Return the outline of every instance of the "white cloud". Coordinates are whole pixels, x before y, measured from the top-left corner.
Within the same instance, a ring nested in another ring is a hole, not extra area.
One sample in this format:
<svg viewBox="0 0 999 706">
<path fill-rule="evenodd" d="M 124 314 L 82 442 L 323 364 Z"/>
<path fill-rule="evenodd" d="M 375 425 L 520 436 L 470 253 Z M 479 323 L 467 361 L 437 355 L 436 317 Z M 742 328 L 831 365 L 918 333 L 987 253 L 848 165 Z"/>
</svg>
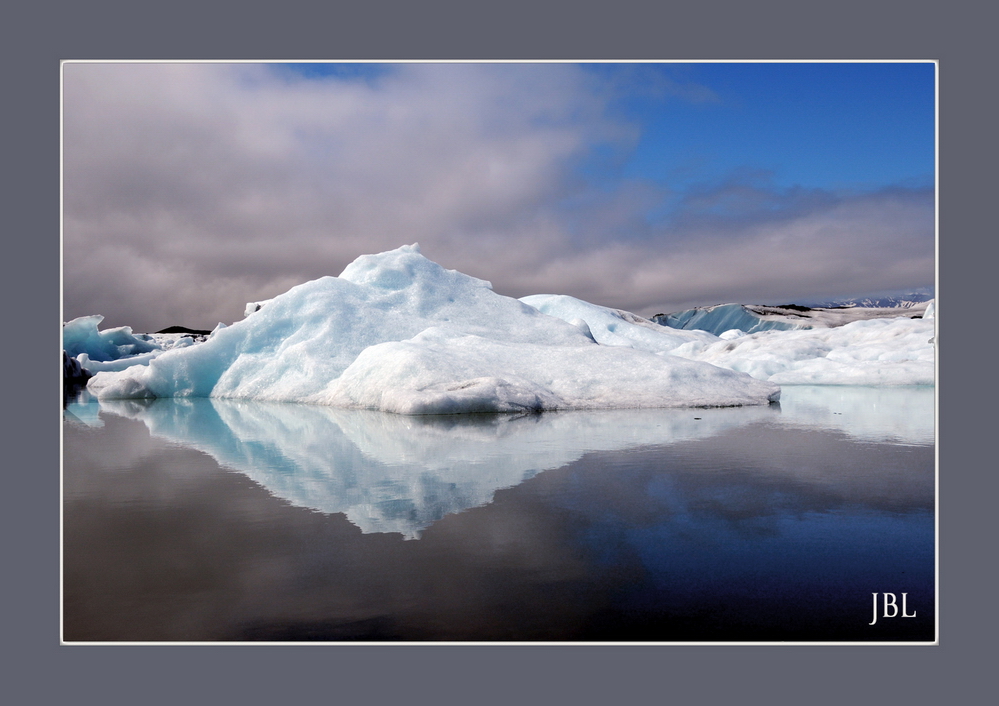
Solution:
<svg viewBox="0 0 999 706">
<path fill-rule="evenodd" d="M 897 280 L 932 275 L 932 213 L 925 198 L 872 197 L 810 201 L 777 194 L 764 197 L 795 208 L 755 211 L 744 203 L 726 221 L 702 217 L 695 202 L 684 206 L 692 216 L 667 224 L 649 224 L 644 214 L 666 195 L 661 186 L 626 181 L 610 194 L 591 190 L 572 169 L 599 143 L 624 152 L 636 143 L 638 126 L 610 117 L 606 108 L 620 86 L 604 77 L 567 64 L 401 64 L 373 78 L 309 80 L 264 66 L 212 64 L 67 64 L 64 69 L 64 203 L 65 317 L 103 313 L 107 324 L 153 330 L 174 324 L 206 328 L 241 317 L 244 302 L 272 296 L 299 282 L 338 272 L 356 256 L 418 241 L 429 258 L 493 282 L 502 293 L 564 292 L 605 304 L 643 311 L 672 303 L 763 299 L 778 281 L 785 292 L 806 294 L 807 286 L 871 281 L 880 290 Z M 690 100 L 712 100 L 709 89 L 675 83 L 649 85 L 648 92 Z"/>
</svg>

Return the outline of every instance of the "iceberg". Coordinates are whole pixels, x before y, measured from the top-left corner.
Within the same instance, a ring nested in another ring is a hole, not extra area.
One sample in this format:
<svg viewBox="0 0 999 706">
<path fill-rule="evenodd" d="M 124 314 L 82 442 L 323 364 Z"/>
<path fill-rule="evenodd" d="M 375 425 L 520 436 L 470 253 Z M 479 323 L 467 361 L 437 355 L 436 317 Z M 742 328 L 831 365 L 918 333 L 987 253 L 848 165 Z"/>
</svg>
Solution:
<svg viewBox="0 0 999 706">
<path fill-rule="evenodd" d="M 697 342 L 679 347 L 672 354 L 748 373 L 755 378 L 785 385 L 931 386 L 935 380 L 934 320 L 912 319 L 904 317 L 860 320 L 834 328 L 820 328 L 791 331 L 766 331 L 708 344 Z"/>
<path fill-rule="evenodd" d="M 338 277 L 325 277 L 299 285 L 253 309 L 244 320 L 216 330 L 205 343 L 163 351 L 143 364 L 118 371 L 98 371 L 87 387 L 101 399 L 204 397 L 294 402 L 412 414 L 516 412 L 548 410 L 742 406 L 764 405 L 779 398 L 779 387 L 743 373 L 634 346 L 601 345 L 593 331 L 548 315 L 521 301 L 494 293 L 489 282 L 444 268 L 422 256 L 417 244 L 355 259 Z M 702 343 L 686 337 L 676 343 Z"/>
<path fill-rule="evenodd" d="M 166 350 L 190 346 L 207 338 L 197 332 L 176 327 L 152 334 L 134 334 L 131 327 L 125 326 L 99 331 L 98 326 L 104 317 L 99 314 L 77 318 L 63 324 L 63 351 L 69 360 L 86 372 L 87 377 L 101 371 L 120 371 L 135 365 L 145 365 Z M 226 327 L 221 322 L 215 330 Z M 176 330 L 190 331 L 183 333 Z"/>
<path fill-rule="evenodd" d="M 717 321 L 718 335 L 706 331 L 679 329 L 659 325 L 635 315 L 591 304 L 565 296 L 533 295 L 521 300 L 551 315 L 587 328 L 598 342 L 607 345 L 628 346 L 662 356 L 710 363 L 715 366 L 746 373 L 757 379 L 788 385 L 930 386 L 935 381 L 935 301 L 927 302 L 922 317 L 912 318 L 912 308 L 896 308 L 894 316 L 885 317 L 882 310 L 848 309 L 842 315 L 870 314 L 873 318 L 857 318 L 847 323 L 842 319 L 829 326 L 821 311 L 813 324 L 792 329 L 773 328 L 749 332 L 738 328 L 738 312 L 731 308 Z"/>
<path fill-rule="evenodd" d="M 162 346 L 149 337 L 136 336 L 128 326 L 99 331 L 98 326 L 104 317 L 100 315 L 93 315 L 74 319 L 63 325 L 63 349 L 69 357 L 79 359 L 79 355 L 87 355 L 86 361 L 107 362 L 161 350 Z"/>
<path fill-rule="evenodd" d="M 880 318 L 931 318 L 933 309 L 933 300 L 919 302 L 908 302 L 906 306 L 879 307 L 851 306 L 827 308 L 814 308 L 795 304 L 775 306 L 766 305 L 725 304 L 708 307 L 701 307 L 670 314 L 658 314 L 652 317 L 653 322 L 670 328 L 686 330 L 700 330 L 719 335 L 730 330 L 738 330 L 747 333 L 775 330 L 783 331 L 842 326 L 856 321 Z"/>
<path fill-rule="evenodd" d="M 751 307 L 733 303 L 706 307 L 700 307 L 670 314 L 657 314 L 651 319 L 657 324 L 674 329 L 687 330 L 699 330 L 718 335 L 730 330 L 739 330 L 745 333 L 753 333 L 766 330 L 792 330 L 810 327 L 794 309 L 767 311 L 758 311 Z"/>
</svg>

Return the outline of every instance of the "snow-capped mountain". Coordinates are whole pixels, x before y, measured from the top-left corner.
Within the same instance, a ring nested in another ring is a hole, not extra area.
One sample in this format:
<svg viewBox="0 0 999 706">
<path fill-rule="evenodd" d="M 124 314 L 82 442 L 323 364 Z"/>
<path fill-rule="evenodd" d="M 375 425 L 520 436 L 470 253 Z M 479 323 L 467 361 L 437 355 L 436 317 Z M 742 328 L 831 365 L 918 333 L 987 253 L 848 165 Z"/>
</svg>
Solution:
<svg viewBox="0 0 999 706">
<path fill-rule="evenodd" d="M 858 297 L 808 301 L 802 302 L 803 305 L 815 308 L 851 308 L 855 307 L 872 308 L 910 308 L 914 306 L 923 304 L 935 298 L 935 292 L 933 287 L 924 287 L 909 291 L 882 292 Z"/>
</svg>

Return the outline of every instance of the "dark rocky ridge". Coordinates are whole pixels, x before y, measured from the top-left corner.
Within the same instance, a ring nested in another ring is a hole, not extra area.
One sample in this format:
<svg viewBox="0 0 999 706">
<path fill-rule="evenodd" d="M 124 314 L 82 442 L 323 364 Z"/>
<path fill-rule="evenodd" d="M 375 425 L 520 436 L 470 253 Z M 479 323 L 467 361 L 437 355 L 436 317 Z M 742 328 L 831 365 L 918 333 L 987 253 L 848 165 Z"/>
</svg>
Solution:
<svg viewBox="0 0 999 706">
<path fill-rule="evenodd" d="M 212 332 L 208 330 L 198 330 L 180 326 L 171 326 L 154 333 L 161 334 L 186 334 L 196 336 L 206 336 Z"/>
<path fill-rule="evenodd" d="M 74 398 L 86 385 L 88 380 L 92 377 L 91 373 L 82 367 L 78 360 L 69 356 L 65 350 L 63 350 L 63 405 L 65 406 L 67 400 Z"/>
</svg>

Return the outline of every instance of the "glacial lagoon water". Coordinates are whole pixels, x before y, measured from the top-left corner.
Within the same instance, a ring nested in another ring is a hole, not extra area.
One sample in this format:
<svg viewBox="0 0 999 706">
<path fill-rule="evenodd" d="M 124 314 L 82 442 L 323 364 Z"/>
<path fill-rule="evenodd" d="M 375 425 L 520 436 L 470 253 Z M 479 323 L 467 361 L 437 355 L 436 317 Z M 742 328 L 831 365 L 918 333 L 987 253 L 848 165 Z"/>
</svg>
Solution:
<svg viewBox="0 0 999 706">
<path fill-rule="evenodd" d="M 934 395 L 932 388 L 785 387 L 778 406 L 722 409 L 645 410 L 439 417 L 413 417 L 300 405 L 202 399 L 70 403 L 64 411 L 63 518 L 64 641 L 606 641 L 611 642 L 934 641 L 935 542 Z"/>
</svg>

